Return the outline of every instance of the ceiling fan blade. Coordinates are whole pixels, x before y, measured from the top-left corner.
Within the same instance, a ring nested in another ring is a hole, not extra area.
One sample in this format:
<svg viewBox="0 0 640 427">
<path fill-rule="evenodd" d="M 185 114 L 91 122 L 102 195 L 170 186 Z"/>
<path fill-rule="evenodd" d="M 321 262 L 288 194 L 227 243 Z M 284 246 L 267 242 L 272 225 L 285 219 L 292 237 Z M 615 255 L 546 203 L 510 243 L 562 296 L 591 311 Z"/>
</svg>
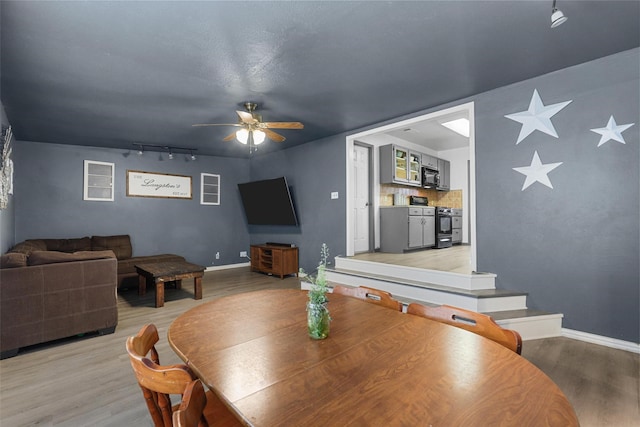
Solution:
<svg viewBox="0 0 640 427">
<path fill-rule="evenodd" d="M 266 128 L 287 129 L 303 129 L 304 127 L 303 123 L 297 122 L 266 122 L 262 123 L 264 124 Z"/>
<path fill-rule="evenodd" d="M 285 137 L 277 133 L 266 128 L 261 130 L 266 134 L 267 137 L 275 142 L 281 142 L 285 141 Z"/>
<path fill-rule="evenodd" d="M 195 124 L 191 125 L 194 127 L 198 127 L 217 126 L 243 126 L 240 124 L 236 123 L 230 124 L 232 123 L 224 123 L 222 124 Z"/>
<path fill-rule="evenodd" d="M 232 132 L 232 133 L 228 135 L 224 138 L 223 137 L 223 141 L 230 141 L 236 138 L 236 132 Z"/>
<path fill-rule="evenodd" d="M 236 111 L 240 119 L 243 123 L 250 124 L 255 124 L 259 122 L 257 119 L 255 119 L 251 113 L 240 111 Z"/>
</svg>

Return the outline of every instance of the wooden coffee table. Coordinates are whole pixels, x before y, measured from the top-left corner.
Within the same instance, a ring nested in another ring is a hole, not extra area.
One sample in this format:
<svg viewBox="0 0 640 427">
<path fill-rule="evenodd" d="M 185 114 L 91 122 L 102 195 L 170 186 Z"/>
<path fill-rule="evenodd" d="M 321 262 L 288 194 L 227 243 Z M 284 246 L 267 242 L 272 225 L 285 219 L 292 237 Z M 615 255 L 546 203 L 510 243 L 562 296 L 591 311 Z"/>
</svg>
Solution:
<svg viewBox="0 0 640 427">
<path fill-rule="evenodd" d="M 165 282 L 176 282 L 176 289 L 181 289 L 181 283 L 182 279 L 194 279 L 194 299 L 198 300 L 202 298 L 202 278 L 204 273 L 205 267 L 191 263 L 178 261 L 176 262 L 143 263 L 135 265 L 139 278 L 139 296 L 145 295 L 147 283 L 155 284 L 156 290 L 156 298 L 155 307 L 164 307 L 164 286 Z"/>
</svg>

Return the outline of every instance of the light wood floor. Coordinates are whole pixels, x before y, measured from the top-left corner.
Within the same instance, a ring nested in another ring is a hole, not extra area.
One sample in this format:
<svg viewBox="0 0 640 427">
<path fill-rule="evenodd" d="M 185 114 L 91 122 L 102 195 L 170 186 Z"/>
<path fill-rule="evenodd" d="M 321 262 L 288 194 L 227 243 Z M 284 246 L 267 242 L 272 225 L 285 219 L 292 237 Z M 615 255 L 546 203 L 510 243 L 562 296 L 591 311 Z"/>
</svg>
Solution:
<svg viewBox="0 0 640 427">
<path fill-rule="evenodd" d="M 453 272 L 464 274 L 471 274 L 470 255 L 471 246 L 467 245 L 455 245 L 449 248 L 417 250 L 399 254 L 377 252 L 356 254 L 353 258 L 360 260 L 391 264 L 424 269 Z"/>
<path fill-rule="evenodd" d="M 15 357 L 0 361 L 0 426 L 5 427 L 28 426 L 152 426 L 151 421 L 125 351 L 125 337 L 136 334 L 142 325 L 152 322 L 158 327 L 161 339 L 158 348 L 162 364 L 181 363 L 167 343 L 166 334 L 169 324 L 182 312 L 209 300 L 235 293 L 267 288 L 299 288 L 299 280 L 293 276 L 282 280 L 243 269 L 207 272 L 203 281 L 203 301 L 193 300 L 190 286 L 183 286 L 183 290 L 167 289 L 165 308 L 153 308 L 154 292 L 150 290 L 145 297 L 139 298 L 135 289 L 119 294 L 119 323 L 115 333 L 104 337 L 76 338 L 31 348 Z M 636 426 L 639 419 L 639 376 L 640 364 L 639 355 L 564 338 L 554 338 L 524 342 L 523 356 L 539 367 L 557 383 L 573 404 L 583 427 L 596 426 Z"/>
</svg>

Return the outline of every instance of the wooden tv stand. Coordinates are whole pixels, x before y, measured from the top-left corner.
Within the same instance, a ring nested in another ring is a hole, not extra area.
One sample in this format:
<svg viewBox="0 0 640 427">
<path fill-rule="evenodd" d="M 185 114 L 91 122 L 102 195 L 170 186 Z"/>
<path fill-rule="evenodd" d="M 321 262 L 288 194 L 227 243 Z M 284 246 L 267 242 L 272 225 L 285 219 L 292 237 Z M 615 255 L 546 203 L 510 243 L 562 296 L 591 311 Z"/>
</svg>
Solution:
<svg viewBox="0 0 640 427">
<path fill-rule="evenodd" d="M 251 257 L 251 270 L 279 276 L 282 280 L 285 275 L 298 274 L 299 268 L 298 247 L 293 247 L 282 245 L 275 245 L 264 244 L 260 245 L 251 245 L 250 249 Z"/>
</svg>

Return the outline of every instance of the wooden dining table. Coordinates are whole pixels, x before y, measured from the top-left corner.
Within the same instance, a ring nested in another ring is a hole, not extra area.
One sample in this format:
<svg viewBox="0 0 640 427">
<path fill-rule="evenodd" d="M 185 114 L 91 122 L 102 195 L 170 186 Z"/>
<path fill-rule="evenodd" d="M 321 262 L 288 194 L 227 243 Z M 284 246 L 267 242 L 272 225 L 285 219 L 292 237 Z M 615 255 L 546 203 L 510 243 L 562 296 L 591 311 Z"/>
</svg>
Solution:
<svg viewBox="0 0 640 427">
<path fill-rule="evenodd" d="M 299 290 L 264 290 L 228 296 L 202 304 L 182 314 L 169 326 L 168 339 L 172 348 L 194 371 L 199 378 L 225 402 L 244 424 L 255 426 L 572 426 L 579 425 L 575 412 L 566 397 L 553 381 L 526 359 L 494 342 L 464 330 L 346 296 L 330 294 L 328 305 L 332 319 L 329 337 L 323 340 L 313 340 L 307 335 L 306 316 L 307 292 Z"/>
</svg>

